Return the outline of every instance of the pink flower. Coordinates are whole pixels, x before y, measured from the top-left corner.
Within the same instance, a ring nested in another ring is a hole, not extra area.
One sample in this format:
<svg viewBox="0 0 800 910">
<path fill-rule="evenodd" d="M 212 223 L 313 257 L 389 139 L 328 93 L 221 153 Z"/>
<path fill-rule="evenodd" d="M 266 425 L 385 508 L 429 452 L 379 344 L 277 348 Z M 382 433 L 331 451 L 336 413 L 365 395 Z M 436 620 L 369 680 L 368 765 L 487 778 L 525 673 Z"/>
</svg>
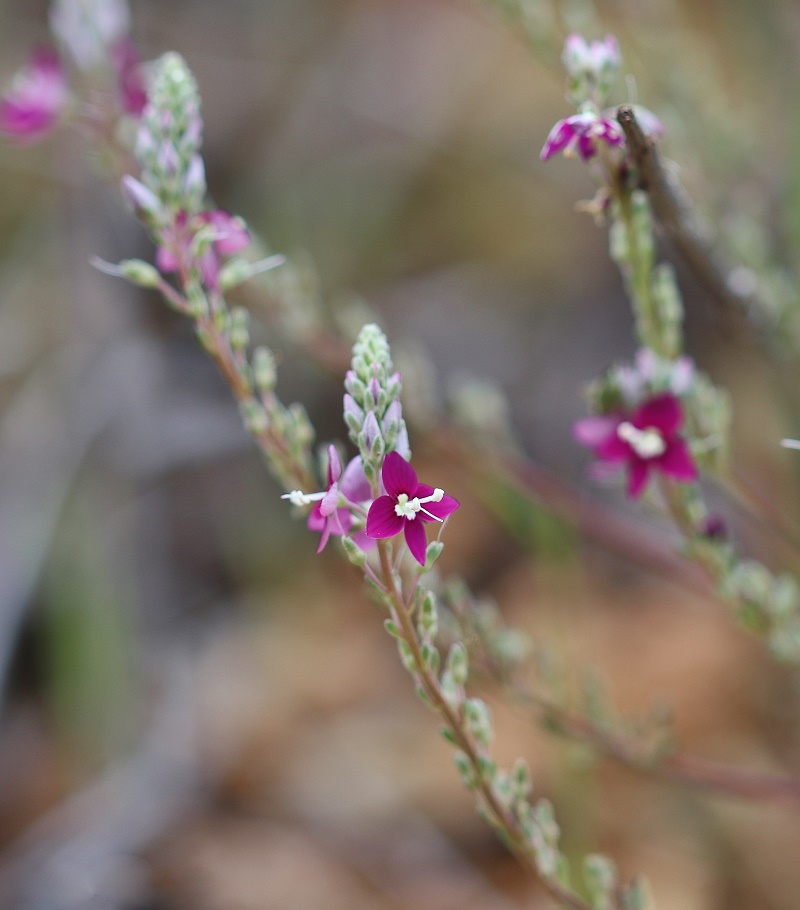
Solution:
<svg viewBox="0 0 800 910">
<path fill-rule="evenodd" d="M 583 160 L 590 160 L 597 152 L 597 143 L 602 142 L 611 147 L 618 147 L 624 145 L 624 134 L 616 120 L 589 112 L 585 112 L 571 116 L 556 123 L 549 134 L 540 154 L 541 160 L 545 161 L 562 151 L 568 156 L 578 153 Z"/>
<path fill-rule="evenodd" d="M 455 498 L 445 495 L 443 490 L 419 483 L 415 469 L 394 450 L 386 456 L 382 469 L 382 479 L 386 494 L 377 498 L 370 507 L 367 518 L 366 535 L 377 539 L 393 537 L 404 531 L 406 544 L 417 562 L 424 567 L 427 542 L 423 522 L 442 521 L 459 507 L 459 503 Z"/>
<path fill-rule="evenodd" d="M 36 142 L 49 133 L 57 123 L 69 100 L 69 95 L 65 75 L 57 54 L 50 48 L 43 48 L 33 53 L 26 67 L 17 74 L 11 87 L 0 102 L 0 130 L 21 142 Z"/>
<path fill-rule="evenodd" d="M 343 472 L 340 458 L 335 447 L 331 444 L 328 451 L 328 489 L 320 493 L 305 494 L 297 490 L 281 496 L 296 505 L 315 504 L 307 523 L 310 530 L 321 533 L 317 553 L 321 552 L 325 547 L 331 535 L 342 536 L 349 533 L 353 524 L 351 509 L 342 503 L 342 498 L 353 505 L 371 500 L 371 489 L 364 473 L 361 458 L 357 457 L 351 460 Z M 354 540 L 363 549 L 367 549 L 374 544 L 362 530 L 354 535 Z"/>
<path fill-rule="evenodd" d="M 595 76 L 605 71 L 615 73 L 619 68 L 621 61 L 619 46 L 615 37 L 610 34 L 600 41 L 587 42 L 580 34 L 571 33 L 566 40 L 562 55 L 562 60 L 569 74 L 573 77 L 579 76 L 584 73 Z"/>
<path fill-rule="evenodd" d="M 162 231 L 162 242 L 157 251 L 156 260 L 159 269 L 164 272 L 176 272 L 191 265 L 190 255 L 192 243 L 197 232 L 203 227 L 210 226 L 214 235 L 211 245 L 195 264 L 199 266 L 204 283 L 212 289 L 217 289 L 221 257 L 234 254 L 245 248 L 250 242 L 250 235 L 243 220 L 221 209 L 201 213 L 190 218 L 185 211 L 180 211 L 175 218 L 174 224 Z"/>
<path fill-rule="evenodd" d="M 683 412 L 680 400 L 668 392 L 646 400 L 634 412 L 592 417 L 578 421 L 573 428 L 573 437 L 581 444 L 591 449 L 599 461 L 601 469 L 623 467 L 628 471 L 627 493 L 633 498 L 640 496 L 647 484 L 652 470 L 657 470 L 667 477 L 682 482 L 691 482 L 697 480 L 698 472 L 686 442 L 679 433 L 683 423 Z"/>
</svg>

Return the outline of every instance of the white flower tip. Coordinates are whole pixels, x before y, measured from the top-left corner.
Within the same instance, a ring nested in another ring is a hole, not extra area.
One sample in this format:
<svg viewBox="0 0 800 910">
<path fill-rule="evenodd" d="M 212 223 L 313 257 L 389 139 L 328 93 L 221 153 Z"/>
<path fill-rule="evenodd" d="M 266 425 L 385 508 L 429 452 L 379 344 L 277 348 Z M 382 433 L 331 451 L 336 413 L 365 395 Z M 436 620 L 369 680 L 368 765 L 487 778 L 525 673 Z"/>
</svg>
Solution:
<svg viewBox="0 0 800 910">
<path fill-rule="evenodd" d="M 786 438 L 781 440 L 780 445 L 785 448 L 789 449 L 800 450 L 800 440 Z"/>
<path fill-rule="evenodd" d="M 89 260 L 90 265 L 92 266 L 102 273 L 115 277 L 123 277 L 123 271 L 119 265 L 109 262 L 97 256 L 92 256 Z"/>
<path fill-rule="evenodd" d="M 275 254 L 258 261 L 252 265 L 252 269 L 259 273 L 267 271 L 286 263 L 286 257 L 282 254 Z"/>
</svg>

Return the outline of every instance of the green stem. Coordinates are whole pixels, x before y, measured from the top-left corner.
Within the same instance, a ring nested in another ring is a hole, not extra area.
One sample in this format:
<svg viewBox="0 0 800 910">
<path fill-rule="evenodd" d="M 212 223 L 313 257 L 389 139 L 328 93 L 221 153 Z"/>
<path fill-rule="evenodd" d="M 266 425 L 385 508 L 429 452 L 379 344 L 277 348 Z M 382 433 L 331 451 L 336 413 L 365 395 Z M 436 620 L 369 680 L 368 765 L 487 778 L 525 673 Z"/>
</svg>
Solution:
<svg viewBox="0 0 800 910">
<path fill-rule="evenodd" d="M 426 664 L 422 654 L 420 641 L 412 621 L 407 604 L 398 586 L 391 562 L 390 546 L 386 540 L 378 540 L 382 580 L 391 604 L 392 617 L 413 657 L 416 678 L 428 701 L 443 719 L 458 748 L 466 755 L 472 769 L 480 797 L 491 818 L 494 825 L 519 861 L 534 874 L 545 891 L 558 903 L 574 910 L 591 910 L 590 906 L 556 880 L 543 877 L 539 871 L 534 853 L 518 820 L 504 804 L 485 774 L 482 765 L 480 748 L 463 724 L 462 719 L 445 698 L 437 677 Z"/>
<path fill-rule="evenodd" d="M 652 265 L 642 248 L 634 215 L 632 194 L 629 188 L 622 188 L 618 193 L 619 209 L 626 236 L 627 262 L 622 266 L 632 301 L 638 340 L 642 346 L 649 348 L 659 355 L 666 356 L 661 349 L 657 307 L 652 291 Z"/>
</svg>

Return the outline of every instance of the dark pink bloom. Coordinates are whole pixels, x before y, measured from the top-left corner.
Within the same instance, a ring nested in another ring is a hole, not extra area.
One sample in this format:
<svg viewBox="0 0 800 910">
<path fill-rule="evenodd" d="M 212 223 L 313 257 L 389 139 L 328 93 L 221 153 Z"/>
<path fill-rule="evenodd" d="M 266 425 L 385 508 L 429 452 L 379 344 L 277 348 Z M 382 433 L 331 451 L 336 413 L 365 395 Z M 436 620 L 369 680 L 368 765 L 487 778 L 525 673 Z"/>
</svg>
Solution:
<svg viewBox="0 0 800 910">
<path fill-rule="evenodd" d="M 124 112 L 136 117 L 140 116 L 147 102 L 147 93 L 139 56 L 133 43 L 127 38 L 122 38 L 109 48 L 110 56 L 116 71 L 118 87 L 122 108 Z"/>
<path fill-rule="evenodd" d="M 190 266 L 191 247 L 196 234 L 202 227 L 211 226 L 213 239 L 209 247 L 197 262 L 204 282 L 210 288 L 217 289 L 221 257 L 238 253 L 250 243 L 250 236 L 245 224 L 241 219 L 223 210 L 219 209 L 201 213 L 190 218 L 185 211 L 180 211 L 176 217 L 173 225 L 162 231 L 162 242 L 157 251 L 156 259 L 159 269 L 164 272 L 175 272 Z"/>
<path fill-rule="evenodd" d="M 10 89 L 0 101 L 0 130 L 22 142 L 37 142 L 54 128 L 70 100 L 63 68 L 55 51 L 49 48 L 44 48 L 34 52 L 25 68 L 18 73 Z"/>
<path fill-rule="evenodd" d="M 442 490 L 420 483 L 414 468 L 396 452 L 391 452 L 386 456 L 382 469 L 382 479 L 386 494 L 377 498 L 370 507 L 367 518 L 366 535 L 377 539 L 394 537 L 403 531 L 409 550 L 420 565 L 424 565 L 427 543 L 423 522 L 442 521 L 459 507 L 459 503 L 455 498 L 445 495 Z"/>
<path fill-rule="evenodd" d="M 573 429 L 574 439 L 593 450 L 602 467 L 625 468 L 628 473 L 627 495 L 636 498 L 641 495 L 653 469 L 668 477 L 684 483 L 697 480 L 698 472 L 687 444 L 680 434 L 683 421 L 683 412 L 680 400 L 668 392 L 649 399 L 632 412 L 586 418 L 577 422 Z"/>
<path fill-rule="evenodd" d="M 602 142 L 612 147 L 618 147 L 624 144 L 624 134 L 616 120 L 588 112 L 573 115 L 556 123 L 549 134 L 540 154 L 541 160 L 545 161 L 562 151 L 567 155 L 578 153 L 583 160 L 588 160 L 597 153 L 597 143 Z"/>
</svg>

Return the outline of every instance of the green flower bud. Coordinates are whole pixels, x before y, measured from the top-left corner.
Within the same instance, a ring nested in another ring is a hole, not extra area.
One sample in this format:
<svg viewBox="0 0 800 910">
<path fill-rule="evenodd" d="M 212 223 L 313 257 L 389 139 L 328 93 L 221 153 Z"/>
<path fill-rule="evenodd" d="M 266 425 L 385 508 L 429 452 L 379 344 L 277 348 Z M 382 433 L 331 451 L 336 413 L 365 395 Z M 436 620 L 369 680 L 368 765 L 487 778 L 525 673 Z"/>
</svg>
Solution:
<svg viewBox="0 0 800 910">
<path fill-rule="evenodd" d="M 145 288 L 155 288 L 161 283 L 162 277 L 160 273 L 154 266 L 140 259 L 128 259 L 120 262 L 119 265 L 121 276 L 132 283 Z"/>
</svg>

